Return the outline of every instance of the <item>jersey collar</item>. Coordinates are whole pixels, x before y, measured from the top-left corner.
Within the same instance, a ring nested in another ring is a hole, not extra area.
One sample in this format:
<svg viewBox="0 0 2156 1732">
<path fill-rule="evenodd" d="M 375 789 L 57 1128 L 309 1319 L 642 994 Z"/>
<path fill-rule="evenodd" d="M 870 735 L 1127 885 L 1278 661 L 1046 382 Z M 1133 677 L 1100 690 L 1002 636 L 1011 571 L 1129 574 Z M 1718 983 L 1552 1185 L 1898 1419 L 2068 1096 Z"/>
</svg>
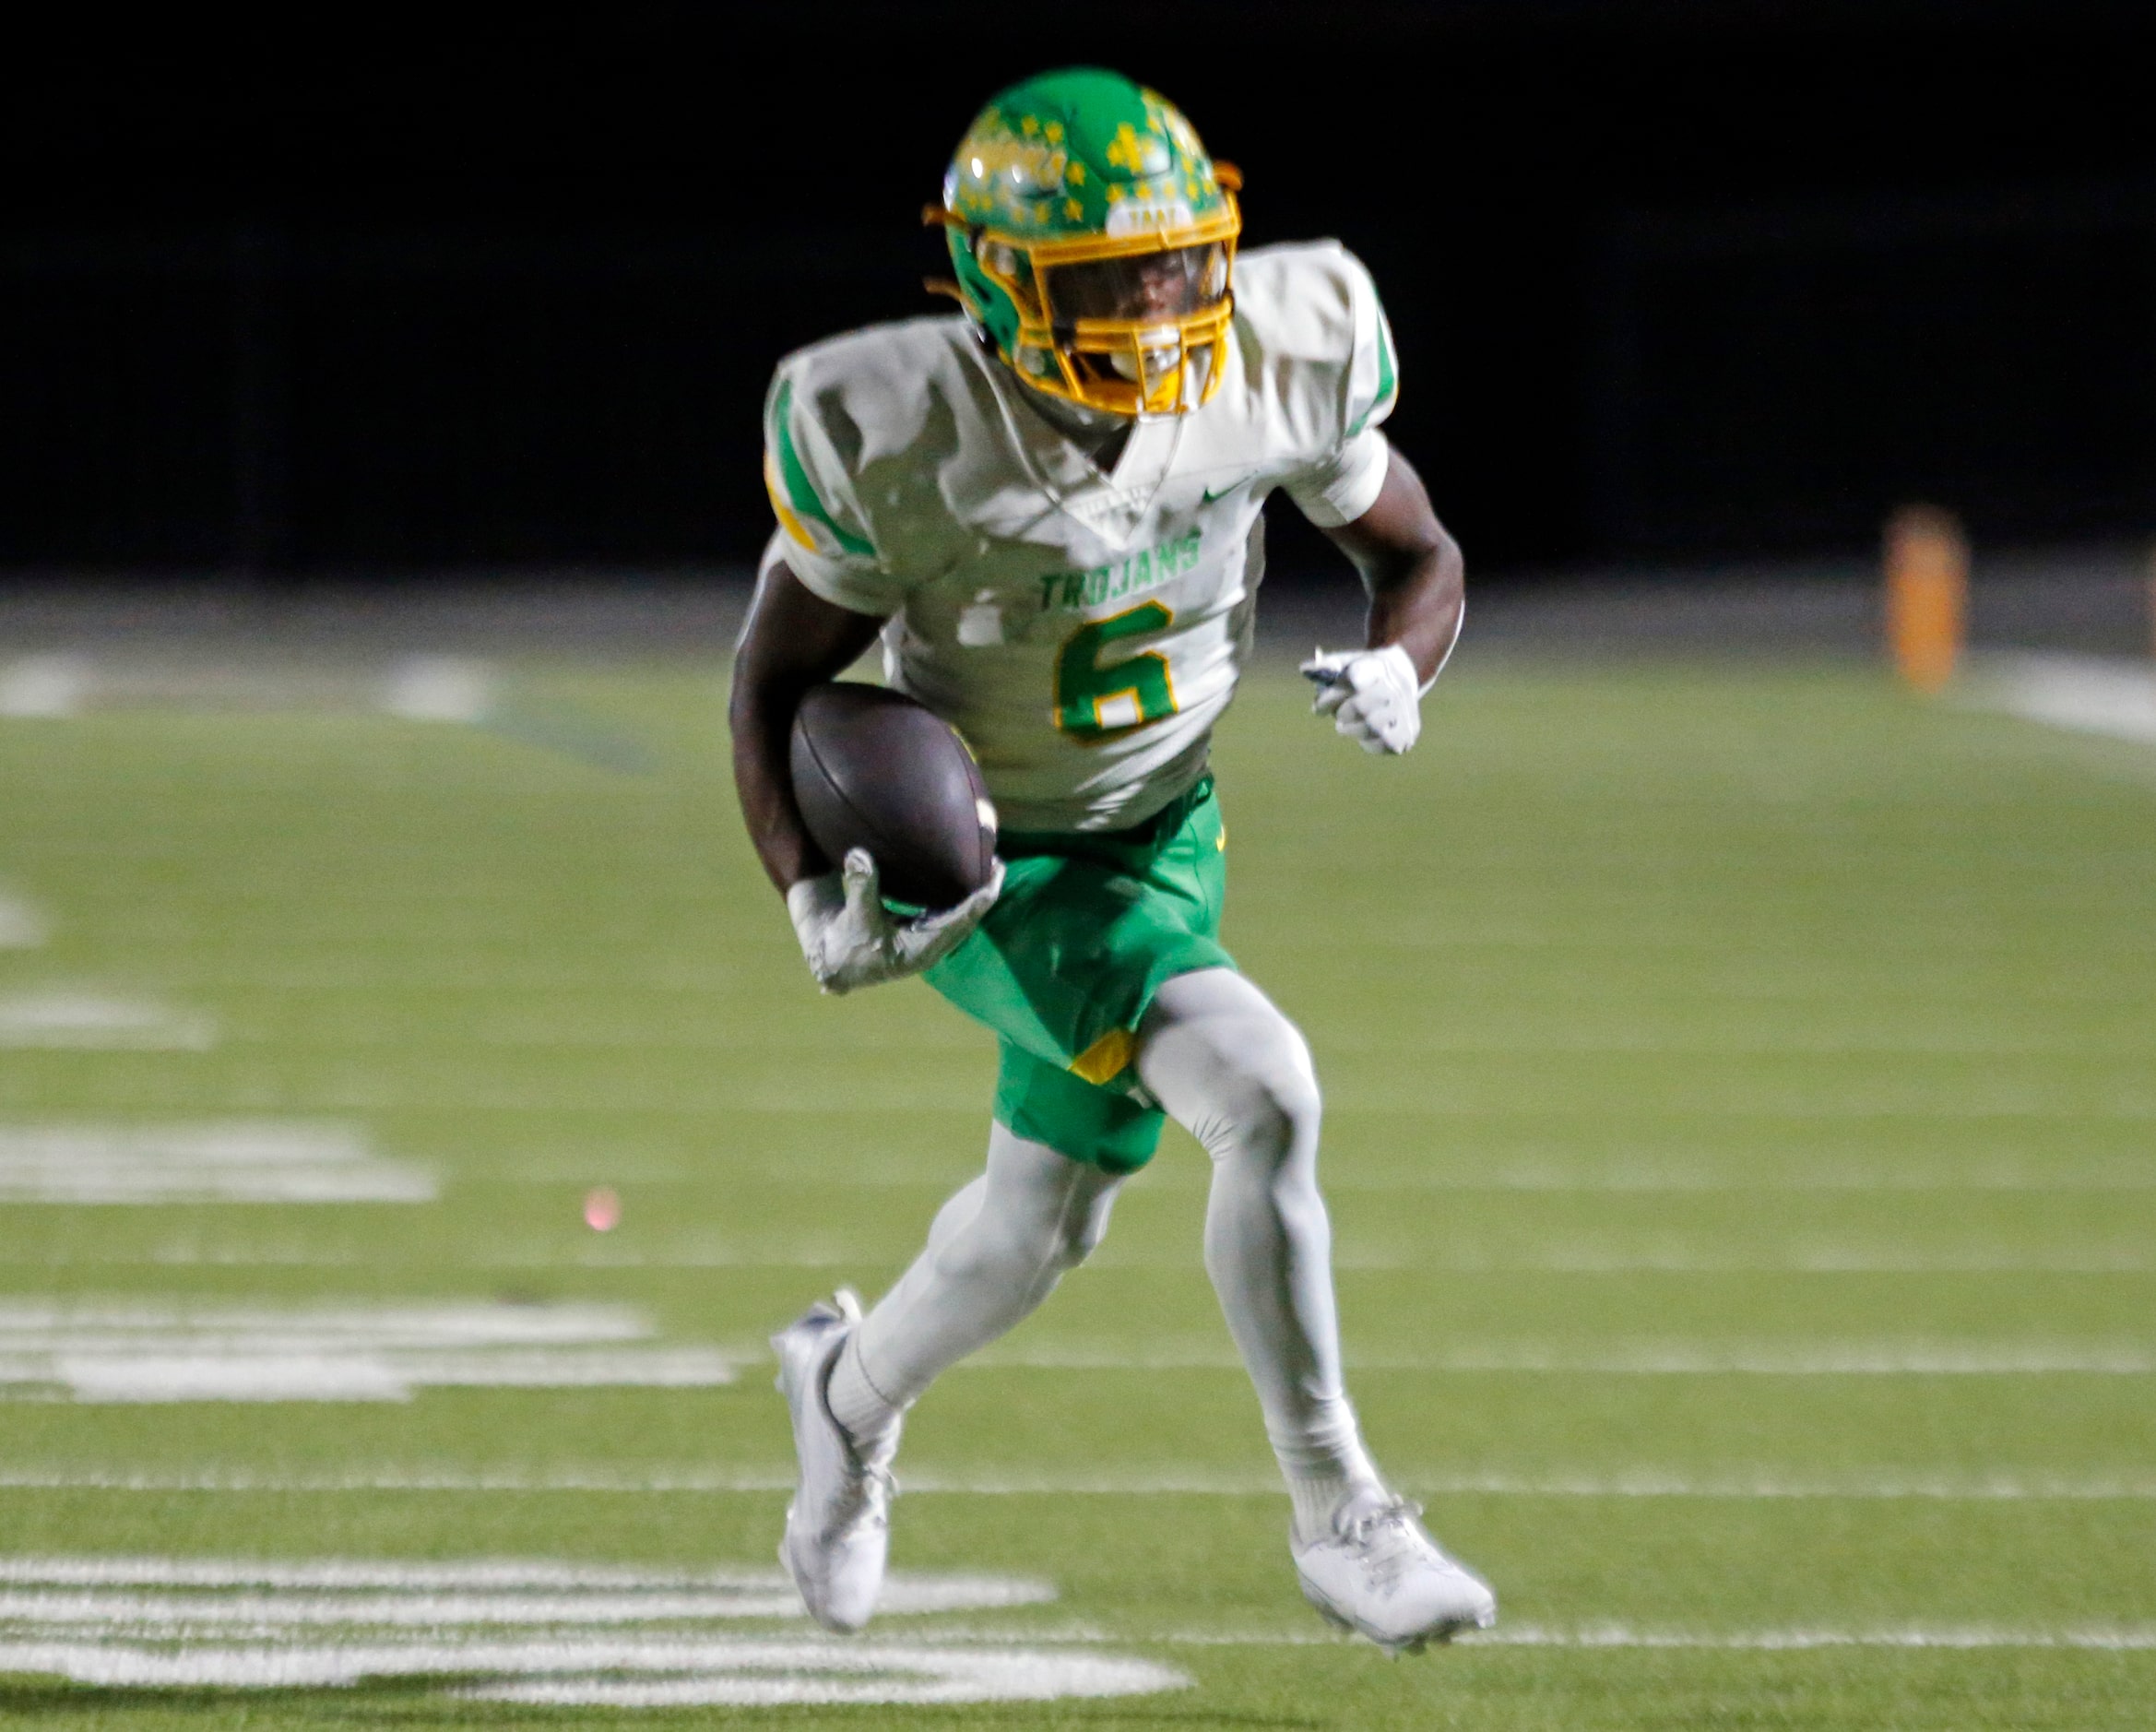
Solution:
<svg viewBox="0 0 2156 1732">
<path fill-rule="evenodd" d="M 1020 460 L 1058 510 L 1119 550 L 1128 547 L 1173 469 L 1187 416 L 1143 417 L 1132 429 L 1112 473 L 1104 475 L 1086 453 L 1027 402 L 1028 389 L 1012 375 L 999 357 L 977 358 L 1001 409 L 1005 433 Z"/>
</svg>

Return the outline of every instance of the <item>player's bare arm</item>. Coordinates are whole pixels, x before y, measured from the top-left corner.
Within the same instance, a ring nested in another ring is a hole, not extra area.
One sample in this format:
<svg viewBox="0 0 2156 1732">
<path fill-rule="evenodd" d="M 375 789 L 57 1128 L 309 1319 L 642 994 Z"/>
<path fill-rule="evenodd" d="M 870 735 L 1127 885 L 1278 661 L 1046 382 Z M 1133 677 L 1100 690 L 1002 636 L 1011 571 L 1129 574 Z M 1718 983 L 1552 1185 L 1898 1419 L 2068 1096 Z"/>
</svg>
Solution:
<svg viewBox="0 0 2156 1732">
<path fill-rule="evenodd" d="M 1464 575 L 1461 549 L 1437 518 L 1422 481 L 1404 457 L 1392 450 L 1383 486 L 1375 503 L 1358 518 L 1324 533 L 1357 566 L 1370 599 L 1365 647 L 1374 650 L 1397 645 L 1406 652 L 1423 686 L 1434 680 L 1458 636 L 1463 620 Z"/>
<path fill-rule="evenodd" d="M 783 896 L 801 881 L 830 872 L 836 863 L 824 859 L 801 822 L 788 770 L 788 736 L 802 695 L 811 686 L 834 679 L 868 649 L 883 623 L 877 618 L 827 602 L 804 587 L 782 563 L 773 563 L 760 580 L 735 661 L 729 709 L 736 789 L 752 847 L 771 881 Z"/>
</svg>

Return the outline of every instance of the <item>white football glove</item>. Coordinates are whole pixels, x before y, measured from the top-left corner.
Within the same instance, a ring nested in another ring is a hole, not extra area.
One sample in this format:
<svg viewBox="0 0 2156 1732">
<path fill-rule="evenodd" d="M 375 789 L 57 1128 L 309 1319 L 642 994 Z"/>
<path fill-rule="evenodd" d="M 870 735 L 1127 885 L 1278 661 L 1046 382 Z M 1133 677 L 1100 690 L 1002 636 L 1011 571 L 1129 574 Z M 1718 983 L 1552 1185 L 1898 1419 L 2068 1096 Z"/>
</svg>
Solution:
<svg viewBox="0 0 2156 1732">
<path fill-rule="evenodd" d="M 1404 647 L 1394 644 L 1377 650 L 1314 653 L 1299 670 L 1319 685 L 1312 707 L 1315 713 L 1333 716 L 1335 731 L 1356 741 L 1368 753 L 1398 755 L 1408 751 L 1419 737 L 1419 697 L 1427 687 L 1420 684 L 1414 663 Z"/>
<path fill-rule="evenodd" d="M 920 972 L 950 954 L 971 934 L 999 896 L 1004 881 L 1004 863 L 997 859 L 990 880 L 953 908 L 907 919 L 894 918 L 882 904 L 879 870 L 869 851 L 857 848 L 847 853 L 841 871 L 797 883 L 787 893 L 787 906 L 810 968 L 823 992 L 835 995 Z"/>
</svg>

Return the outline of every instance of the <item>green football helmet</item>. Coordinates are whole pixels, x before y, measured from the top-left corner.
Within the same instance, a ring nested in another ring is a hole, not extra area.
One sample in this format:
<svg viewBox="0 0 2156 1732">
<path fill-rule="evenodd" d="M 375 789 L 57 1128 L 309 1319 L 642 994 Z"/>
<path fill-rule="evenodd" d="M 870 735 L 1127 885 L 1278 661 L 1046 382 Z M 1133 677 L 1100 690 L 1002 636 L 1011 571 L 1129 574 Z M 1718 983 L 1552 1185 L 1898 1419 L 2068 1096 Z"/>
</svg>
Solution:
<svg viewBox="0 0 2156 1732">
<path fill-rule="evenodd" d="M 1184 413 L 1206 401 L 1220 384 L 1233 308 L 1231 276 L 1239 222 L 1238 171 L 1209 157 L 1188 121 L 1164 98 L 1111 71 L 1080 68 L 1040 75 L 1001 92 L 976 118 L 946 170 L 942 205 L 928 207 L 923 219 L 945 226 L 956 282 L 934 285 L 954 292 L 1006 363 L 1036 389 L 1085 407 L 1131 416 Z"/>
</svg>

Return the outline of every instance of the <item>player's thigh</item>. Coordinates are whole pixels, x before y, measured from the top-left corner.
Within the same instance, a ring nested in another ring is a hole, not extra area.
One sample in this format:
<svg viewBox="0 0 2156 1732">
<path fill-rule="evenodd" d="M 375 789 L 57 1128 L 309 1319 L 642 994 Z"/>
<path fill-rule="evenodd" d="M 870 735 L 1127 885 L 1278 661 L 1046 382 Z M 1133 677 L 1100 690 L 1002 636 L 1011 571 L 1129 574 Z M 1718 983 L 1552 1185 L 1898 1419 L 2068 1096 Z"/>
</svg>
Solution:
<svg viewBox="0 0 2156 1732">
<path fill-rule="evenodd" d="M 1175 887 L 1093 859 L 1041 855 L 1009 861 L 1004 892 L 974 936 L 925 977 L 941 994 L 993 1029 L 1006 1044 L 1092 1084 L 1106 1084 L 1129 1067 L 1137 1027 L 1161 981 L 1199 968 L 1233 967 L 1232 959 L 1213 935 L 1202 904 Z"/>
<path fill-rule="evenodd" d="M 1255 984 L 1232 969 L 1214 968 L 1182 974 L 1161 984 L 1141 1026 L 1134 1066 L 1148 1092 L 1216 1156 L 1234 1148 L 1260 1147 L 1278 1152 L 1315 1136 L 1322 1107 L 1310 1051 L 1298 1028 Z"/>
<path fill-rule="evenodd" d="M 1063 1066 L 1054 1065 L 1006 1041 L 1001 1046 L 994 1112 L 996 1123 L 1020 1138 L 1046 1145 L 1061 1157 L 1114 1178 L 1129 1174 L 1146 1165 L 1156 1151 L 1166 1115 L 1155 1105 L 1124 1088 L 1089 1082 Z"/>
</svg>

